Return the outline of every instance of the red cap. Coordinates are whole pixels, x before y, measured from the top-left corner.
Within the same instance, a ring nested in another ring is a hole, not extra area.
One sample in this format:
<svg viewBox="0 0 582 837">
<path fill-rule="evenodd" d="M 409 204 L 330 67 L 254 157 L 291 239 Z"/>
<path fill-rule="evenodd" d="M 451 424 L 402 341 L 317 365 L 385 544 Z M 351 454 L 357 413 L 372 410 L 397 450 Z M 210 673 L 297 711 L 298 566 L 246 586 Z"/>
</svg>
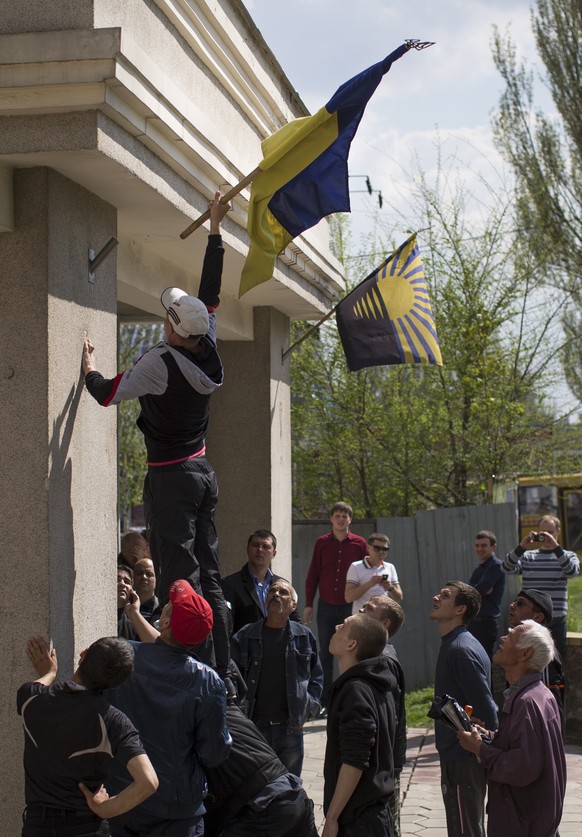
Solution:
<svg viewBox="0 0 582 837">
<path fill-rule="evenodd" d="M 207 601 L 194 590 L 188 581 L 182 579 L 174 582 L 170 587 L 169 596 L 172 606 L 170 624 L 174 638 L 180 643 L 186 646 L 193 646 L 198 645 L 206 639 L 213 626 L 213 612 Z"/>
</svg>

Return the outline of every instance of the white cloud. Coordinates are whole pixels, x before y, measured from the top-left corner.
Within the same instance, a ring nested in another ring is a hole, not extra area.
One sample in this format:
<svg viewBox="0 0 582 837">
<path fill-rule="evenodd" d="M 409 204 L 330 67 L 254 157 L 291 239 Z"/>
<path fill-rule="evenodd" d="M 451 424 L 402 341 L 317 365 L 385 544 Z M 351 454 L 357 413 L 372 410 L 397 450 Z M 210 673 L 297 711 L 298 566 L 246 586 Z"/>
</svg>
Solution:
<svg viewBox="0 0 582 837">
<path fill-rule="evenodd" d="M 490 125 L 491 113 L 497 107 L 503 83 L 493 64 L 491 49 L 494 23 L 503 33 L 508 25 L 519 54 L 532 62 L 537 58 L 530 23 L 530 0 L 390 0 L 299 0 L 281 5 L 270 0 L 248 0 L 247 7 L 289 78 L 312 112 L 326 102 L 341 83 L 390 52 L 408 36 L 435 41 L 436 45 L 422 52 L 410 52 L 395 63 L 369 102 L 350 153 L 349 168 L 351 173 L 369 175 L 373 186 L 387 196 L 397 192 L 404 203 L 410 194 L 411 161 L 414 155 L 427 175 L 434 175 L 438 163 L 437 138 L 445 159 L 459 158 L 461 175 L 468 190 L 482 194 L 481 177 L 491 181 L 508 177 L 493 143 Z M 366 217 L 375 199 L 354 194 L 351 210 L 355 224 L 365 229 Z M 353 182 L 354 192 L 366 186 Z"/>
</svg>

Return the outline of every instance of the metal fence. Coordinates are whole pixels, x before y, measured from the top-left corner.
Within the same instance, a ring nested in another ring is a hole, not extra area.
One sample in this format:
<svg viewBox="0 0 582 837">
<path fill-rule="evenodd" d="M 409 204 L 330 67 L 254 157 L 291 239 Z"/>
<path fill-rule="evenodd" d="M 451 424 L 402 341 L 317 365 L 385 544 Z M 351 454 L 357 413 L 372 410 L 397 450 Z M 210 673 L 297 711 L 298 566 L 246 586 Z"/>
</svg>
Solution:
<svg viewBox="0 0 582 837">
<path fill-rule="evenodd" d="M 390 561 L 396 567 L 404 595 L 405 623 L 393 641 L 406 676 L 407 689 L 412 690 L 432 684 L 440 640 L 436 626 L 430 623 L 431 598 L 447 580 L 457 579 L 467 581 L 477 564 L 474 548 L 474 536 L 481 529 L 488 529 L 496 533 L 498 544 L 497 554 L 502 557 L 517 545 L 517 528 L 515 507 L 512 503 L 453 508 L 419 512 L 414 517 L 353 521 L 350 531 L 366 537 L 374 531 L 385 532 L 391 539 Z M 329 521 L 298 521 L 293 523 L 293 583 L 299 595 L 299 605 L 302 610 L 305 603 L 305 580 L 316 538 L 330 531 Z M 508 576 L 502 607 L 502 629 L 506 628 L 507 606 L 520 588 L 520 577 Z M 311 626 L 316 634 L 315 619 Z"/>
</svg>

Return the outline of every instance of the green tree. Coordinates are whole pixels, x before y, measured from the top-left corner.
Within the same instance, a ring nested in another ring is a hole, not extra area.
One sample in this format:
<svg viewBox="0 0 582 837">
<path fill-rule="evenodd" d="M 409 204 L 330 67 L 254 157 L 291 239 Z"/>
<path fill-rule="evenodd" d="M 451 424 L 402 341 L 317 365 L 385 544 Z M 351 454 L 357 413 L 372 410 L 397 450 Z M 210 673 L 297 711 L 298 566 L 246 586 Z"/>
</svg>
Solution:
<svg viewBox="0 0 582 837">
<path fill-rule="evenodd" d="M 499 147 L 515 172 L 517 224 L 530 252 L 545 272 L 547 282 L 568 296 L 563 318 L 565 339 L 562 359 L 567 380 L 578 399 L 582 399 L 582 345 L 580 341 L 582 288 L 582 6 L 579 0 L 536 0 L 531 19 L 537 49 L 545 71 L 543 78 L 557 111 L 547 116 L 535 105 L 535 77 L 524 63 L 518 62 L 515 47 L 510 37 L 495 33 L 493 49 L 494 61 L 506 85 L 494 123 L 495 136 Z"/>
<path fill-rule="evenodd" d="M 125 522 L 130 519 L 131 507 L 142 502 L 143 483 L 147 469 L 145 447 L 142 434 L 135 424 L 140 412 L 140 405 L 137 399 L 121 402 L 118 414 L 118 487 L 120 515 Z M 141 355 L 162 338 L 163 334 L 162 326 L 158 324 L 121 324 L 119 330 L 118 353 L 118 368 L 122 370 L 132 366 Z"/>
<path fill-rule="evenodd" d="M 479 219 L 471 221 L 473 208 L 467 206 L 468 197 L 456 184 L 455 177 L 440 173 L 432 185 L 417 171 L 415 195 L 407 203 L 407 220 L 423 231 L 420 242 L 444 363 L 443 367 L 391 366 L 348 373 L 335 325 L 330 324 L 292 356 L 294 488 L 295 514 L 310 516 L 323 512 L 338 496 L 350 499 L 358 516 L 407 515 L 420 508 L 473 504 L 491 499 L 493 481 L 514 474 L 544 472 L 561 426 L 545 396 L 559 334 L 554 333 L 562 303 L 540 294 L 540 280 L 534 260 L 514 240 L 508 200 L 503 200 L 496 185 L 490 187 L 496 199 Z M 366 256 L 353 257 L 343 250 L 350 288 L 369 272 Z M 340 228 L 342 242 L 346 242 L 345 219 Z M 367 253 L 379 250 L 368 240 Z"/>
</svg>

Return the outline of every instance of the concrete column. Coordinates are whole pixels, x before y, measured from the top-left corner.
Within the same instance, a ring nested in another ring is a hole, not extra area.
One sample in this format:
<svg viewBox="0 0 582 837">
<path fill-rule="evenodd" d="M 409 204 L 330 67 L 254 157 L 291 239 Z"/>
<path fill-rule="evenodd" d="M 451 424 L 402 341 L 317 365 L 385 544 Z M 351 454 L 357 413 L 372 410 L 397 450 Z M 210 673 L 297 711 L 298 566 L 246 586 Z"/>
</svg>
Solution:
<svg viewBox="0 0 582 837">
<path fill-rule="evenodd" d="M 25 642 L 32 633 L 52 638 L 57 649 L 61 676 L 71 676 L 81 650 L 98 637 L 116 633 L 115 580 L 117 518 L 116 497 L 116 414 L 99 407 L 83 388 L 80 363 L 83 336 L 86 332 L 93 338 L 103 370 L 113 374 L 116 366 L 116 263 L 114 254 L 99 268 L 94 285 L 88 282 L 88 248 L 100 249 L 116 232 L 116 212 L 112 207 L 51 169 L 37 168 L 14 171 L 14 231 L 0 233 L 0 426 L 2 430 L 2 480 L 0 484 L 0 512 L 3 558 L 3 640 L 0 646 L 1 691 L 0 718 L 4 744 L 0 770 L 0 808 L 3 812 L 2 834 L 20 834 L 23 802 L 22 729 L 14 704 L 19 685 L 37 677 L 25 654 Z"/>
<path fill-rule="evenodd" d="M 219 349 L 225 368 L 225 384 L 212 398 L 209 436 L 207 440 L 208 456 L 216 471 L 219 487 L 219 499 L 217 517 L 222 573 L 226 575 L 240 568 L 246 560 L 246 543 L 248 535 L 256 528 L 270 529 L 276 535 L 278 544 L 274 567 L 276 573 L 291 579 L 291 509 L 290 377 L 288 361 L 282 362 L 281 355 L 289 341 L 289 320 L 285 315 L 268 306 L 254 309 L 254 341 L 221 342 Z"/>
</svg>

